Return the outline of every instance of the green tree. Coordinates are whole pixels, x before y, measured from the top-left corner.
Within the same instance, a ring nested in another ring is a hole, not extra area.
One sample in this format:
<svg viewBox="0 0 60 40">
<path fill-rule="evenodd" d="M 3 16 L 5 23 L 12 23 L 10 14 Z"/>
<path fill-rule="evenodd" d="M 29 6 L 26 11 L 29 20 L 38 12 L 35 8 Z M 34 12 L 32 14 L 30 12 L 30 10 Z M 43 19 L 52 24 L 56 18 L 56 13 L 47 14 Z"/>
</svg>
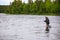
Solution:
<svg viewBox="0 0 60 40">
<path fill-rule="evenodd" d="M 45 3 L 46 2 L 41 1 L 40 4 L 39 10 L 40 14 L 42 14 L 46 12 Z"/>
<path fill-rule="evenodd" d="M 34 3 L 30 5 L 30 13 L 33 14 L 37 14 L 37 5 L 34 1 Z"/>
<path fill-rule="evenodd" d="M 57 12 L 58 5 L 56 4 L 58 3 L 52 2 L 51 5 L 51 13 L 53 13 Z"/>
<path fill-rule="evenodd" d="M 46 12 L 49 13 L 50 13 L 51 9 L 51 1 L 50 0 L 46 0 L 45 4 Z"/>
<path fill-rule="evenodd" d="M 23 7 L 22 5 L 23 9 L 22 13 L 24 14 L 28 14 L 29 13 L 29 9 L 28 4 L 23 3 L 23 5 L 22 3 Z"/>
<path fill-rule="evenodd" d="M 9 13 L 14 13 L 12 14 L 19 13 L 21 12 L 21 6 L 22 2 L 18 0 L 19 1 L 14 0 L 14 3 L 13 1 L 9 8 Z"/>
</svg>

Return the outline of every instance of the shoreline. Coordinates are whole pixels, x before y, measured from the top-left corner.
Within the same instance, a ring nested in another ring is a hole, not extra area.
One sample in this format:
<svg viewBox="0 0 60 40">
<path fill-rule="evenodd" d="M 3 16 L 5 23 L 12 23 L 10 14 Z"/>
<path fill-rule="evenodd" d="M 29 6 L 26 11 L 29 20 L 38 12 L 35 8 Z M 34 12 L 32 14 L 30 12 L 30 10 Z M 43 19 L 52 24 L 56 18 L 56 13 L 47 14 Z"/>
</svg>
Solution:
<svg viewBox="0 0 60 40">
<path fill-rule="evenodd" d="M 49 15 L 43 14 L 45 15 L 41 14 L 42 15 L 34 14 L 12 14 L 0 13 L 0 15 L 23 15 L 21 16 L 25 15 L 26 17 L 26 15 L 31 16 L 29 15 L 34 16 L 60 16 L 60 15 Z"/>
</svg>

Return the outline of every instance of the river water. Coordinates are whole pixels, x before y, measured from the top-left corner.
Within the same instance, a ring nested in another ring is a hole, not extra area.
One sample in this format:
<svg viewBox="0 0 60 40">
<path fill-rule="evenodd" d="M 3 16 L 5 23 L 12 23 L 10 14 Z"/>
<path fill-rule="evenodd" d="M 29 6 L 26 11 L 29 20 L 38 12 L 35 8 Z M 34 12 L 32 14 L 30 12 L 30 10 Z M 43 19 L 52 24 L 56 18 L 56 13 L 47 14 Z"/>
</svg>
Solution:
<svg viewBox="0 0 60 40">
<path fill-rule="evenodd" d="M 51 28 L 48 29 L 51 30 L 47 33 L 45 30 L 46 25 L 44 21 L 45 20 L 45 16 L 33 15 L 12 15 L 0 14 L 0 40 L 60 40 L 60 16 L 46 16 L 49 18 L 50 22 L 50 24 Z"/>
</svg>

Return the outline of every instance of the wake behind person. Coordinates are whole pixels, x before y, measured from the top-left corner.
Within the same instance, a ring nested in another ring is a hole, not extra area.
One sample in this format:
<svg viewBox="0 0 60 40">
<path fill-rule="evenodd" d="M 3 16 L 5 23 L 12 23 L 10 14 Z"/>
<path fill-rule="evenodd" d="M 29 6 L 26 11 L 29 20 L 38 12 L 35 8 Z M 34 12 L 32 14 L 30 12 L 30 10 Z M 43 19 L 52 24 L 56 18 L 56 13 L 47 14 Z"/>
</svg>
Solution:
<svg viewBox="0 0 60 40">
<path fill-rule="evenodd" d="M 49 27 L 48 29 L 50 23 L 49 20 L 49 18 L 47 17 L 45 17 L 45 21 L 44 21 L 46 24 L 46 29 L 44 30 L 49 31 Z"/>
</svg>

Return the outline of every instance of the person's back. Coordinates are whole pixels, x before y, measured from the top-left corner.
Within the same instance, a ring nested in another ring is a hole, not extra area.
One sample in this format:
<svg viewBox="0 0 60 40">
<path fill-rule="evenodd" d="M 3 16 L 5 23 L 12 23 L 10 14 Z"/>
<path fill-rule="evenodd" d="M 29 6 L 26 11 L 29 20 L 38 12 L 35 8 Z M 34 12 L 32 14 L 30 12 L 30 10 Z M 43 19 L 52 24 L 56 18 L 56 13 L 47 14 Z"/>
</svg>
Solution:
<svg viewBox="0 0 60 40">
<path fill-rule="evenodd" d="M 44 17 L 47 19 L 43 22 L 46 22 L 47 25 L 51 24 L 50 23 L 48 17 Z"/>
</svg>

